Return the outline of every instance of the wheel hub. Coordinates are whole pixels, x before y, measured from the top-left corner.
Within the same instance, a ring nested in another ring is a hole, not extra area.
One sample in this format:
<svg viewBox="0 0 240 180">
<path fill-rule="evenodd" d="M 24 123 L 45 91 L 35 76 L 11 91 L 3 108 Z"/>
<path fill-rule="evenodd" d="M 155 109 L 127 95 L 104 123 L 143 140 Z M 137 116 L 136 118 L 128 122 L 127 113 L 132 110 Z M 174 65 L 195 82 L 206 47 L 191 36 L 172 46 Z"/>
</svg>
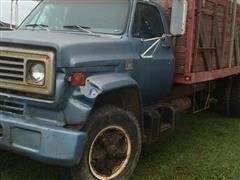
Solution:
<svg viewBox="0 0 240 180">
<path fill-rule="evenodd" d="M 96 178 L 101 180 L 104 179 L 112 179 L 116 177 L 124 170 L 128 163 L 130 157 L 131 151 L 131 145 L 129 136 L 126 131 L 122 128 L 118 126 L 112 126 L 104 129 L 98 133 L 93 142 L 90 148 L 89 157 L 89 166 L 92 173 Z"/>
</svg>

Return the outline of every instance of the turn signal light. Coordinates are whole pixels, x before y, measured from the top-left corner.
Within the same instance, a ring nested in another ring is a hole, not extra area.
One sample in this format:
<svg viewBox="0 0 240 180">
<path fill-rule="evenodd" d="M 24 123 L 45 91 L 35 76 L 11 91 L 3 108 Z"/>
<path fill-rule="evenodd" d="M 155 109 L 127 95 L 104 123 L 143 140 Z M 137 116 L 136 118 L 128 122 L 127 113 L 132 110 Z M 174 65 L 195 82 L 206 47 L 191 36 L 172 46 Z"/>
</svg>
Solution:
<svg viewBox="0 0 240 180">
<path fill-rule="evenodd" d="M 86 81 L 86 76 L 82 73 L 77 73 L 73 74 L 70 78 L 70 82 L 72 86 L 84 86 Z"/>
</svg>

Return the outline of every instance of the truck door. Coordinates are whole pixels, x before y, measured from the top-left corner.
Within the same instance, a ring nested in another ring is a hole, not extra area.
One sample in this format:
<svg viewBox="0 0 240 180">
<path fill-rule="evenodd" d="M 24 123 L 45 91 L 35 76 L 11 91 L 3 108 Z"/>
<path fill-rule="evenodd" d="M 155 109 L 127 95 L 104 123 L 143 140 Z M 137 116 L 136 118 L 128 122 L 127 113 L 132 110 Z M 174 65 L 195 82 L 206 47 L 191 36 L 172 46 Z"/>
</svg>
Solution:
<svg viewBox="0 0 240 180">
<path fill-rule="evenodd" d="M 138 2 L 136 6 L 135 14 L 132 25 L 133 47 L 136 53 L 136 59 L 134 62 L 134 69 L 133 76 L 138 82 L 140 86 L 142 92 L 144 104 L 145 103 L 149 104 L 159 100 L 163 97 L 168 95 L 171 89 L 173 83 L 175 66 L 174 58 L 171 47 L 171 42 L 169 38 L 162 40 L 158 45 L 153 47 L 148 53 L 149 57 L 142 57 L 143 53 L 156 42 L 156 40 L 146 41 L 148 39 L 159 37 L 163 36 L 164 34 L 168 33 L 168 28 L 166 20 L 164 16 L 158 6 L 153 3 L 147 2 Z M 156 52 L 153 52 L 155 48 Z"/>
</svg>

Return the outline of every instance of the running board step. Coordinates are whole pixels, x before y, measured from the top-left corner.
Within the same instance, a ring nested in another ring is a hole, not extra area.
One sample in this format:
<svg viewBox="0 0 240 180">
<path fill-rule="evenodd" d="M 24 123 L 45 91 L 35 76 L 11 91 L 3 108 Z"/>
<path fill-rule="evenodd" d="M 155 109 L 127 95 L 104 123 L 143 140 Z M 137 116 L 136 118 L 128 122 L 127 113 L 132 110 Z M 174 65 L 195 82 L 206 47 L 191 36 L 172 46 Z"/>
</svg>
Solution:
<svg viewBox="0 0 240 180">
<path fill-rule="evenodd" d="M 149 144 L 154 142 L 164 135 L 168 134 L 174 131 L 175 127 L 176 111 L 174 107 L 166 104 L 160 104 L 162 105 L 155 106 L 154 109 L 146 109 L 144 115 L 144 128 L 145 138 L 145 142 Z"/>
</svg>

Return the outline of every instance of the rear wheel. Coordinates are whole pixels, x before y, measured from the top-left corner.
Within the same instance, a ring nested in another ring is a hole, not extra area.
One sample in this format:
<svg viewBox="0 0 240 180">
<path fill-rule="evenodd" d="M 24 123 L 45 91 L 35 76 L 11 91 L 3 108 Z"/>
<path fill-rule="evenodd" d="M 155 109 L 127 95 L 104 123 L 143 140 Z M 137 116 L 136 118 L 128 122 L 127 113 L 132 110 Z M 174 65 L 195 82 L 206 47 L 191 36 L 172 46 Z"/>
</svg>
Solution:
<svg viewBox="0 0 240 180">
<path fill-rule="evenodd" d="M 240 117 L 240 79 L 238 75 L 234 80 L 233 83 L 232 91 L 231 96 L 231 112 L 232 116 Z"/>
<path fill-rule="evenodd" d="M 89 123 L 85 128 L 85 130 L 88 134 L 88 139 L 83 158 L 79 165 L 71 169 L 71 179 L 76 180 L 83 180 L 87 179 L 89 180 L 124 179 L 128 179 L 134 170 L 137 164 L 140 155 L 141 147 L 141 133 L 139 125 L 135 117 L 130 113 L 119 108 L 111 106 L 106 106 L 108 107 L 101 108 L 95 111 L 92 115 Z"/>
<path fill-rule="evenodd" d="M 231 106 L 230 101 L 231 103 L 232 86 L 232 79 L 228 78 L 224 79 L 223 79 L 218 82 L 217 81 L 216 90 L 216 95 L 217 103 L 216 108 L 219 113 L 225 115 L 230 116 L 231 114 Z"/>
</svg>

